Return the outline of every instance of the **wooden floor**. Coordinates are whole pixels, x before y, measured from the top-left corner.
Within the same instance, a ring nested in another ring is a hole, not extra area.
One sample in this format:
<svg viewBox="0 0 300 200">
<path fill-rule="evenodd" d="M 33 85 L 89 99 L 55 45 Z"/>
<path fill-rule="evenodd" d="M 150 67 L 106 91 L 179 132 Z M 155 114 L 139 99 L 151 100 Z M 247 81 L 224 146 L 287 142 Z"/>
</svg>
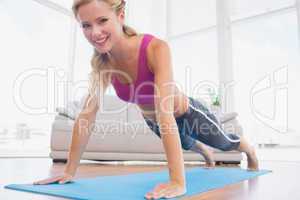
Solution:
<svg viewBox="0 0 300 200">
<path fill-rule="evenodd" d="M 235 184 L 219 189 L 214 190 L 195 196 L 183 197 L 182 199 L 202 200 L 206 199 L 213 200 L 279 200 L 285 199 L 294 200 L 300 200 L 300 162 L 274 161 L 261 161 L 261 168 L 272 170 L 272 173 L 261 176 L 254 179 Z M 0 200 L 20 200 L 59 200 L 65 198 L 61 198 L 35 194 L 4 189 L 3 186 L 12 183 L 27 183 L 53 175 L 61 173 L 64 168 L 64 164 L 52 164 L 51 159 L 41 158 L 32 158 L 34 159 L 25 158 L 7 159 L 0 159 Z M 97 176 L 102 175 L 114 175 L 150 171 L 155 171 L 165 169 L 167 166 L 123 166 L 105 165 L 97 163 L 84 163 L 79 168 L 76 178 Z M 186 167 L 196 167 L 187 165 Z M 206 180 L 198 180 L 202 182 Z"/>
</svg>

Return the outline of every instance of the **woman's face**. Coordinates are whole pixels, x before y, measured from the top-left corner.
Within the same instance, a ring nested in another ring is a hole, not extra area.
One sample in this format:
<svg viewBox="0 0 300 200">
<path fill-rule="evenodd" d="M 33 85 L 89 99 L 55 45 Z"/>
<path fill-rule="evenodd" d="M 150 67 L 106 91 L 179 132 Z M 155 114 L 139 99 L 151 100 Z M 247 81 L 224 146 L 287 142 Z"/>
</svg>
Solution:
<svg viewBox="0 0 300 200">
<path fill-rule="evenodd" d="M 79 7 L 77 17 L 80 24 L 82 28 L 84 34 L 87 39 L 95 48 L 99 53 L 105 53 L 111 50 L 116 42 L 118 41 L 123 33 L 122 31 L 122 27 L 124 20 L 124 13 L 120 12 L 117 16 L 116 13 L 111 9 L 109 5 L 103 1 L 97 1 L 95 0 L 90 3 L 83 5 Z"/>
</svg>

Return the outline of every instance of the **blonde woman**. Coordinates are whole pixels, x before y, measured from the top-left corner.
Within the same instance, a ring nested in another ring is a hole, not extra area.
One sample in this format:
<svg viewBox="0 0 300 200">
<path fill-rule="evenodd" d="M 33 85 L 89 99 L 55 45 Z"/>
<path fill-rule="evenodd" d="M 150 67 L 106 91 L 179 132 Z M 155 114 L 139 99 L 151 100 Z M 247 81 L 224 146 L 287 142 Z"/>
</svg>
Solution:
<svg viewBox="0 0 300 200">
<path fill-rule="evenodd" d="M 160 183 L 152 190 L 145 194 L 146 199 L 172 198 L 186 194 L 186 184 L 182 149 L 190 150 L 201 153 L 205 158 L 208 166 L 213 166 L 212 154 L 205 148 L 204 144 L 226 151 L 235 150 L 246 153 L 248 160 L 248 168 L 252 170 L 258 170 L 258 163 L 255 153 L 254 148 L 249 145 L 244 138 L 232 134 L 224 133 L 214 115 L 209 112 L 200 102 L 182 93 L 176 86 L 173 79 L 173 72 L 169 47 L 167 43 L 149 34 L 139 34 L 124 24 L 125 15 L 124 10 L 125 4 L 124 0 L 74 0 L 73 10 L 86 38 L 95 49 L 91 64 L 92 68 L 90 86 L 90 94 L 83 109 L 75 121 L 69 155 L 63 175 L 35 182 L 35 184 L 46 184 L 57 182 L 62 184 L 71 181 L 74 176 L 82 155 L 91 133 L 86 129 L 80 129 L 80 120 L 87 121 L 90 126 L 94 123 L 96 113 L 101 107 L 101 100 L 107 87 L 112 84 L 119 98 L 125 101 L 137 104 L 148 125 L 162 140 L 168 164 L 169 174 L 169 181 L 165 183 Z"/>
</svg>

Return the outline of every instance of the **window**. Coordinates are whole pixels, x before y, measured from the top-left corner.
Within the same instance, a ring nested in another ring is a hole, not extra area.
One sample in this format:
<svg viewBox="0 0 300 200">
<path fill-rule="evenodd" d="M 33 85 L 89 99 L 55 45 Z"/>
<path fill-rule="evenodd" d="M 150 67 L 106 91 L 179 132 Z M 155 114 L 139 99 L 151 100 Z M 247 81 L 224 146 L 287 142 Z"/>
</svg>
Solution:
<svg viewBox="0 0 300 200">
<path fill-rule="evenodd" d="M 295 4 L 295 0 L 231 0 L 231 14 L 232 18 L 239 18 L 243 17 L 252 16 L 263 13 L 271 12 L 280 9 L 289 7 L 293 7 Z"/>
<path fill-rule="evenodd" d="M 68 69 L 69 39 L 71 21 L 69 17 L 34 1 L 28 0 L 19 1 L 13 0 L 0 1 L 0 19 L 2 26 L 0 41 L 0 52 L 1 56 L 0 63 L 1 67 L 0 72 L 4 78 L 1 79 L 0 90 L 4 92 L 0 107 L 1 111 L 0 131 L 1 149 L 2 154 L 13 152 L 21 154 L 34 149 L 35 154 L 41 154 L 45 155 L 49 148 L 49 138 L 51 125 L 55 112 L 55 108 L 63 101 L 63 97 L 57 94 L 57 83 L 63 79 L 64 71 Z"/>
<path fill-rule="evenodd" d="M 276 13 L 253 18 L 246 21 L 233 22 L 232 30 L 233 38 L 233 52 L 235 81 L 236 79 L 235 90 L 237 95 L 236 104 L 236 108 L 239 112 L 240 117 L 249 137 L 261 144 L 300 145 L 300 130 L 297 124 L 297 108 L 299 100 L 298 92 L 300 88 L 297 76 L 299 75 L 299 56 L 297 18 L 295 9 L 289 9 Z"/>
<path fill-rule="evenodd" d="M 214 28 L 213 30 L 204 32 L 200 32 L 195 35 L 190 36 L 171 40 L 170 44 L 172 52 L 172 61 L 174 70 L 174 78 L 184 92 L 188 95 L 195 97 L 200 97 L 204 100 L 208 100 L 207 89 L 211 88 L 216 90 L 218 86 L 218 67 L 217 50 L 216 31 Z"/>
<path fill-rule="evenodd" d="M 197 31 L 203 29 L 216 25 L 216 1 L 214 0 L 207 1 L 191 0 L 187 0 L 183 2 L 181 1 L 170 1 L 169 7 L 170 17 L 171 22 L 170 23 L 170 36 L 183 34 L 189 32 Z"/>
<path fill-rule="evenodd" d="M 169 40 L 172 52 L 172 61 L 174 69 L 174 78 L 183 91 L 188 95 L 198 98 L 199 97 L 207 101 L 211 101 L 207 90 L 210 89 L 217 90 L 219 82 L 218 73 L 218 53 L 216 27 L 216 1 L 207 1 L 189 0 L 184 3 L 180 1 L 169 1 L 169 17 L 168 26 Z"/>
<path fill-rule="evenodd" d="M 164 38 L 165 38 L 166 34 L 166 0 L 126 0 L 126 8 L 125 13 L 126 19 L 126 23 L 140 33 L 151 33 L 159 37 Z"/>
</svg>

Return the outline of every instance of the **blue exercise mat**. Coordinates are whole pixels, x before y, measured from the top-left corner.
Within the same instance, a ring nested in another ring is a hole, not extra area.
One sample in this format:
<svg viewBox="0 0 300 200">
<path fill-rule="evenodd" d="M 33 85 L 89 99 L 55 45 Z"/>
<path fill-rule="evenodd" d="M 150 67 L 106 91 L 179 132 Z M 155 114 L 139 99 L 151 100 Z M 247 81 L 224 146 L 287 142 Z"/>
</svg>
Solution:
<svg viewBox="0 0 300 200">
<path fill-rule="evenodd" d="M 63 197 L 72 199 L 89 200 L 98 200 L 102 199 L 109 200 L 121 199 L 132 200 L 139 200 L 144 199 L 144 195 L 154 187 L 158 183 L 168 182 L 168 170 L 164 170 L 159 172 L 135 173 L 135 174 L 112 176 L 104 176 L 92 178 L 78 179 L 73 182 L 65 184 L 36 185 L 28 184 L 13 184 L 5 186 L 5 188 L 29 192 Z M 222 168 L 208 169 L 196 167 L 194 168 L 186 169 L 187 192 L 185 196 L 198 194 L 204 192 L 214 189 L 223 187 L 230 184 L 236 183 L 268 173 L 268 170 L 250 171 L 238 168 Z"/>
</svg>

